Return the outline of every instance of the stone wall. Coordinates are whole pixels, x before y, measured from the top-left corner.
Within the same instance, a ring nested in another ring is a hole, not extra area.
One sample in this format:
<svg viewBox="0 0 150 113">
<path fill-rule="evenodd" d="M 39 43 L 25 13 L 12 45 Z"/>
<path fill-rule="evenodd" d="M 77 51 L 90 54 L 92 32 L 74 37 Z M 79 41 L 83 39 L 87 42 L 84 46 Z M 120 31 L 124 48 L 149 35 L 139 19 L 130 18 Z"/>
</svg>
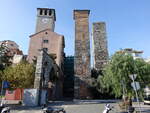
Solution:
<svg viewBox="0 0 150 113">
<path fill-rule="evenodd" d="M 35 77 L 34 88 L 42 88 L 47 86 L 48 84 L 50 74 L 49 76 L 49 74 L 51 70 L 54 65 L 54 61 L 49 57 L 47 53 L 41 50 L 40 52 L 39 50 L 39 56 L 37 57 L 37 61 L 36 68 Z"/>
<path fill-rule="evenodd" d="M 36 89 L 40 89 L 40 90 L 44 89 L 48 89 L 48 82 L 50 81 L 51 77 L 51 76 L 55 75 L 59 78 L 57 80 L 52 83 L 55 85 L 55 86 L 53 90 L 54 91 L 52 96 L 54 100 L 55 99 L 59 99 L 62 98 L 63 90 L 62 92 L 63 86 L 63 74 L 61 70 L 57 65 L 53 59 L 43 50 L 42 50 L 40 51 L 39 52 L 39 56 L 37 58 L 36 70 L 35 75 L 34 88 Z"/>
<path fill-rule="evenodd" d="M 103 65 L 107 63 L 108 57 L 108 51 L 107 44 L 106 29 L 106 24 L 103 22 L 96 22 L 98 23 L 93 23 L 93 43 L 94 49 L 93 47 L 94 51 L 93 49 L 94 54 L 93 52 L 94 58 L 94 68 L 98 70 L 102 70 L 102 67 L 105 66 Z"/>
</svg>

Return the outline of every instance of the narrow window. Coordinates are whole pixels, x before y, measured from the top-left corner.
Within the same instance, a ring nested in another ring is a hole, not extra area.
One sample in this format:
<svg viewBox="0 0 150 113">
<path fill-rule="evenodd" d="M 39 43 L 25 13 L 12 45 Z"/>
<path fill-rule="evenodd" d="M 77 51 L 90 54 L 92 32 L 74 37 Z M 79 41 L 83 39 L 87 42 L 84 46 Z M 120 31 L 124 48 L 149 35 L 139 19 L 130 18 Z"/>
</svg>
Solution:
<svg viewBox="0 0 150 113">
<path fill-rule="evenodd" d="M 51 16 L 52 12 L 53 11 L 49 10 L 49 16 Z"/>
<path fill-rule="evenodd" d="M 48 43 L 50 41 L 46 40 L 43 40 L 43 43 Z"/>
<path fill-rule="evenodd" d="M 43 12 L 41 8 L 40 13 L 41 16 Z"/>
<path fill-rule="evenodd" d="M 44 14 L 47 15 L 47 10 L 45 10 Z"/>
</svg>

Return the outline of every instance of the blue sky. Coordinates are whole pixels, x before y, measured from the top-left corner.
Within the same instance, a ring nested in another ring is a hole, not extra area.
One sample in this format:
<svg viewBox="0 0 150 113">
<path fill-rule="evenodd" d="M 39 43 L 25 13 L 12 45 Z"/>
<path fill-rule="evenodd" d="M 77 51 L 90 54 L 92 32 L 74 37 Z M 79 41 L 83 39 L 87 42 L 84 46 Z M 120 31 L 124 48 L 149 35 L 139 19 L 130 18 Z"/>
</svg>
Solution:
<svg viewBox="0 0 150 113">
<path fill-rule="evenodd" d="M 143 50 L 144 52 L 143 56 L 146 58 L 150 57 L 150 18 L 150 0 L 1 0 L 0 3 L 0 40 L 13 40 L 21 47 L 19 48 L 23 50 L 24 54 L 28 53 L 29 40 L 29 36 L 35 32 L 36 16 L 36 8 L 54 8 L 56 11 L 56 23 L 55 32 L 65 35 L 65 40 L 66 46 L 65 51 L 67 55 L 74 55 L 74 30 L 73 9 L 87 9 L 91 10 L 90 17 L 90 35 L 92 30 L 92 22 L 98 22 L 102 21 L 106 22 L 107 30 L 108 43 L 109 53 L 111 55 L 116 51 L 122 48 L 133 48 L 139 50 Z"/>
</svg>

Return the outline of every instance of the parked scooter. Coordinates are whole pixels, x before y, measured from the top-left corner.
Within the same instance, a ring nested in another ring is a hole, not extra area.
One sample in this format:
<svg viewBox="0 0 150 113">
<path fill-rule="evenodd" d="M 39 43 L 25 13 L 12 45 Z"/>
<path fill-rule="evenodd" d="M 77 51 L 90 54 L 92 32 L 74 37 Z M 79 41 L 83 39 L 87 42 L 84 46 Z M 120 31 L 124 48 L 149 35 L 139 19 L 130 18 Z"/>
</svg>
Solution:
<svg viewBox="0 0 150 113">
<path fill-rule="evenodd" d="M 105 108 L 103 112 L 104 113 L 109 113 L 109 111 L 111 111 L 113 107 L 110 106 L 110 104 L 107 104 L 106 103 Z"/>
<path fill-rule="evenodd" d="M 4 105 L 4 101 L 2 99 L 0 106 L 0 113 L 10 113 L 10 107 L 8 107 Z"/>
<path fill-rule="evenodd" d="M 43 107 L 43 113 L 65 113 L 67 112 L 63 109 L 65 108 L 59 107 L 47 107 L 45 104 Z"/>
</svg>

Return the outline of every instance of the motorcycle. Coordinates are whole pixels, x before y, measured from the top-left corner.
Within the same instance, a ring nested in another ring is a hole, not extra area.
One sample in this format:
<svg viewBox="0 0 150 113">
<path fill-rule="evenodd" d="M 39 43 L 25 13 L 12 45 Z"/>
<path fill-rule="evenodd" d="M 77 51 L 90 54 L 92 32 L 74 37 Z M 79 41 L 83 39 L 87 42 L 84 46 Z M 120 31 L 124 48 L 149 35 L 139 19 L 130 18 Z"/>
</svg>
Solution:
<svg viewBox="0 0 150 113">
<path fill-rule="evenodd" d="M 59 107 L 48 107 L 44 106 L 43 109 L 43 113 L 65 113 L 67 112 L 63 109 L 65 108 Z"/>
<path fill-rule="evenodd" d="M 3 101 L 2 99 L 0 106 L 0 113 L 10 113 L 10 107 L 5 106 Z"/>
<path fill-rule="evenodd" d="M 110 106 L 110 104 L 107 104 L 106 103 L 105 108 L 103 112 L 104 113 L 109 113 L 109 111 L 111 111 L 113 107 Z"/>
<path fill-rule="evenodd" d="M 113 107 L 113 105 L 111 108 L 110 104 L 106 104 L 105 107 L 104 111 L 102 112 L 105 113 L 109 113 L 109 111 L 111 111 Z M 120 113 L 133 113 L 134 112 L 134 108 L 131 106 L 129 106 L 127 110 L 127 112 L 117 112 Z"/>
</svg>

